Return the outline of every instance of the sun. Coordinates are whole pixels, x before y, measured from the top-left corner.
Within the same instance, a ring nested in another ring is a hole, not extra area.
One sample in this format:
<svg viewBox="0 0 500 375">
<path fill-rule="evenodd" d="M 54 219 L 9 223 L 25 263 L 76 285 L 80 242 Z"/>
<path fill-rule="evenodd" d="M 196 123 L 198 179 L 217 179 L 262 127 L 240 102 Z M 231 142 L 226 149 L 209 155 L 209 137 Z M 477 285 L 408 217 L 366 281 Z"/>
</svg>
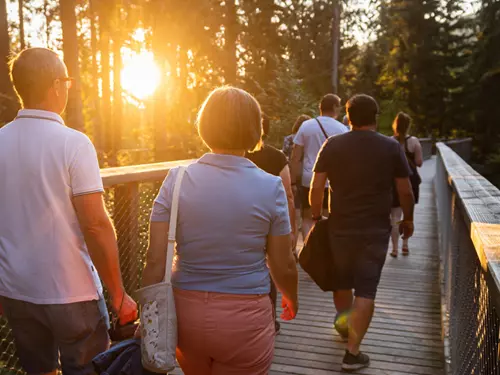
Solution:
<svg viewBox="0 0 500 375">
<path fill-rule="evenodd" d="M 140 100 L 144 100 L 153 95 L 161 79 L 161 73 L 154 60 L 153 52 L 143 51 L 142 52 L 133 54 L 124 59 L 124 66 L 121 73 L 122 87 L 124 91 L 125 91 L 135 98 Z"/>
</svg>

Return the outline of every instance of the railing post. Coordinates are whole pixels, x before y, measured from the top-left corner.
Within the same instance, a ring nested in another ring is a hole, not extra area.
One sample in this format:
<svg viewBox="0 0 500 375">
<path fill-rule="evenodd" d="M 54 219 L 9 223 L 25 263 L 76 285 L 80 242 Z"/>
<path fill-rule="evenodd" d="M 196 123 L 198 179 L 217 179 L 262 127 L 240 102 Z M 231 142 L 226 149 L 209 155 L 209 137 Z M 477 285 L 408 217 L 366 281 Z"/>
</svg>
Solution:
<svg viewBox="0 0 500 375">
<path fill-rule="evenodd" d="M 115 212 L 114 219 L 120 255 L 120 265 L 125 287 L 128 292 L 133 292 L 138 288 L 139 282 L 139 250 L 139 183 L 129 183 L 124 185 L 118 185 L 115 189 Z"/>
</svg>

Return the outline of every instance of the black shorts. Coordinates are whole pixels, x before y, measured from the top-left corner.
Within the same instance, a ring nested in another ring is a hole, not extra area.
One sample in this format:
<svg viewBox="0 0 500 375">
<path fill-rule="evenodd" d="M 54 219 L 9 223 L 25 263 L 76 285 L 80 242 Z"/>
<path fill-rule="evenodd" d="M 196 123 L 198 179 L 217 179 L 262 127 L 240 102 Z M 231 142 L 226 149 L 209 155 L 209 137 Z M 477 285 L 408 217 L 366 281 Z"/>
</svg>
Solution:
<svg viewBox="0 0 500 375">
<path fill-rule="evenodd" d="M 301 208 L 304 209 L 310 208 L 309 199 L 310 188 L 302 186 L 301 186 L 299 191 L 300 191 Z M 327 187 L 324 192 L 323 208 L 328 210 L 329 206 L 329 190 Z"/>
<path fill-rule="evenodd" d="M 382 271 L 386 258 L 390 233 L 377 235 L 362 235 L 358 236 L 350 235 L 340 235 L 330 234 L 330 241 L 333 258 L 332 290 L 355 290 L 355 296 L 370 299 L 375 299 L 376 294 Z"/>
</svg>

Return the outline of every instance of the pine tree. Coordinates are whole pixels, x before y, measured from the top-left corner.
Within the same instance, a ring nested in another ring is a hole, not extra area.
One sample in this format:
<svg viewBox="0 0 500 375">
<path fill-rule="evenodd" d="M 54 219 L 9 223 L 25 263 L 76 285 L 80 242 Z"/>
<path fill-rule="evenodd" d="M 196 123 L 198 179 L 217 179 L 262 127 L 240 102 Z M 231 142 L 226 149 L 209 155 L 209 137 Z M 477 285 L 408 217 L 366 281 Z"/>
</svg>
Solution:
<svg viewBox="0 0 500 375">
<path fill-rule="evenodd" d="M 69 91 L 68 100 L 68 104 L 66 109 L 67 125 L 77 130 L 84 131 L 83 104 L 81 94 L 81 81 L 80 72 L 79 53 L 77 33 L 77 21 L 75 12 L 76 0 L 60 0 L 60 11 L 63 34 L 63 46 L 64 58 L 68 71 L 69 76 L 74 79 L 73 86 Z"/>
<path fill-rule="evenodd" d="M 7 5 L 6 0 L 0 0 L 0 78 L 0 126 L 13 119 L 19 106 L 9 75 L 8 63 L 10 55 L 10 40 L 8 27 L 7 10 Z"/>
</svg>

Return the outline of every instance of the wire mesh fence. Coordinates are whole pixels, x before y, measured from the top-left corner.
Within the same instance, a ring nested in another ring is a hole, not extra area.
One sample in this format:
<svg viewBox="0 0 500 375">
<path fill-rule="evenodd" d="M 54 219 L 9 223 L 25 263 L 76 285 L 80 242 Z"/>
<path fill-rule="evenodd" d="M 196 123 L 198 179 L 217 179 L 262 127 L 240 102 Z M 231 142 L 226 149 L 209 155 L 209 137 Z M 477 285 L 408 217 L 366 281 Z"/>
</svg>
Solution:
<svg viewBox="0 0 500 375">
<path fill-rule="evenodd" d="M 140 284 L 141 274 L 144 267 L 147 248 L 149 218 L 153 202 L 159 189 L 162 180 L 150 182 L 133 182 L 106 188 L 104 196 L 107 210 L 115 226 L 120 254 L 120 263 L 125 289 L 130 293 L 134 292 Z M 24 374 L 15 353 L 14 341 L 6 319 L 0 318 L 0 375 L 19 375 Z"/>
<path fill-rule="evenodd" d="M 492 299 L 498 292 L 494 287 L 490 289 L 486 273 L 484 272 L 462 216 L 457 214 L 453 221 L 453 239 L 450 247 L 449 262 L 446 274 L 451 286 L 450 290 L 449 321 L 451 365 L 452 374 L 461 375 L 479 374 L 492 375 L 500 374 L 499 347 L 499 332 L 500 324 L 499 313 Z"/>
<path fill-rule="evenodd" d="M 476 247 L 471 237 L 471 225 L 477 220 L 495 220 L 495 215 L 489 214 L 487 206 L 493 204 L 497 200 L 500 193 L 479 175 L 449 148 L 441 145 L 438 153 L 435 186 L 440 225 L 440 246 L 442 269 L 442 294 L 445 340 L 447 344 L 447 369 L 449 374 L 458 375 L 500 375 L 499 333 L 500 327 L 500 293 L 491 276 L 480 260 L 484 255 L 480 255 L 482 250 Z M 495 197 L 488 195 L 495 190 Z"/>
</svg>

